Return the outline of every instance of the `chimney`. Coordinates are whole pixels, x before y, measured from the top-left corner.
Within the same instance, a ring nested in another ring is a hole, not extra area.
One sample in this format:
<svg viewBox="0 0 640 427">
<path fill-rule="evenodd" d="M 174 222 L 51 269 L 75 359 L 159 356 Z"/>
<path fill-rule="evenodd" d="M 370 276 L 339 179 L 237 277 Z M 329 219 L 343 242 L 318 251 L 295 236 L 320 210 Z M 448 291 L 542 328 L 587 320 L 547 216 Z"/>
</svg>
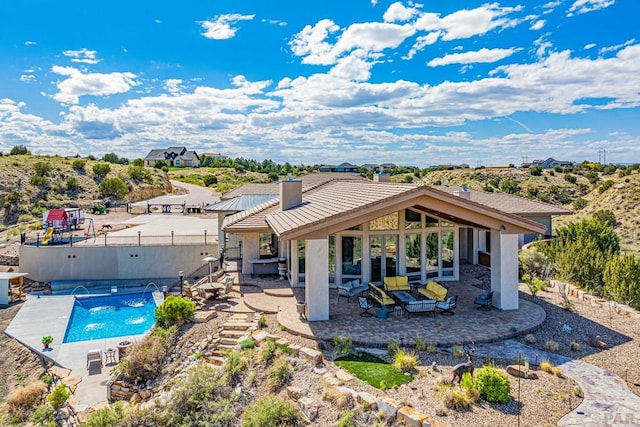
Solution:
<svg viewBox="0 0 640 427">
<path fill-rule="evenodd" d="M 469 190 L 465 184 L 463 184 L 461 189 L 460 190 L 456 190 L 452 193 L 456 196 L 463 198 L 467 200 L 470 200 L 471 195 L 471 191 Z"/>
<path fill-rule="evenodd" d="M 383 183 L 390 182 L 390 175 L 384 172 L 382 167 L 380 167 L 379 172 L 375 173 L 373 177 L 373 181 L 376 183 Z"/>
<path fill-rule="evenodd" d="M 280 207 L 281 211 L 284 211 L 301 204 L 302 202 L 302 180 L 293 180 L 290 173 L 286 180 L 280 181 L 279 185 L 280 193 Z"/>
</svg>

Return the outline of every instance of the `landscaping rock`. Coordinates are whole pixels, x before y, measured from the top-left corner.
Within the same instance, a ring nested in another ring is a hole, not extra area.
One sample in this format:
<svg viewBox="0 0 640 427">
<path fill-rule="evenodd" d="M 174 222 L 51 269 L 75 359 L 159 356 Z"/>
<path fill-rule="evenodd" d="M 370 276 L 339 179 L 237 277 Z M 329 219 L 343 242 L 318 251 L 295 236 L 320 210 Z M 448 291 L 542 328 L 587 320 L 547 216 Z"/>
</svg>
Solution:
<svg viewBox="0 0 640 427">
<path fill-rule="evenodd" d="M 252 333 L 252 337 L 254 341 L 258 344 L 259 344 L 268 338 L 269 336 L 268 332 L 264 331 L 254 331 L 254 333 Z"/>
<path fill-rule="evenodd" d="M 427 417 L 426 415 L 416 410 L 412 407 L 408 406 L 404 406 L 398 410 L 397 413 L 398 420 L 405 425 L 411 427 L 422 427 L 422 423 Z"/>
<path fill-rule="evenodd" d="M 591 347 L 599 349 L 605 349 L 608 347 L 607 343 L 603 342 L 600 336 L 596 335 L 597 336 L 593 336 L 589 337 L 588 343 Z"/>
<path fill-rule="evenodd" d="M 515 377 L 533 379 L 538 379 L 537 373 L 530 370 L 526 371 L 525 366 L 521 365 L 509 365 L 506 369 L 507 373 Z"/>
<path fill-rule="evenodd" d="M 336 372 L 335 377 L 336 375 L 337 379 L 345 383 L 352 381 L 354 378 L 354 376 L 342 369 L 341 369 Z"/>
<path fill-rule="evenodd" d="M 356 401 L 361 404 L 367 403 L 371 411 L 376 411 L 377 409 L 377 398 L 369 393 L 365 392 L 359 392 L 356 397 Z"/>
<path fill-rule="evenodd" d="M 295 356 L 298 356 L 301 348 L 303 348 L 299 345 L 295 344 L 291 344 L 290 343 L 289 348 Z"/>
<path fill-rule="evenodd" d="M 400 401 L 386 397 L 382 397 L 377 400 L 377 405 L 380 411 L 384 413 L 386 417 L 390 417 L 392 418 L 396 416 L 397 412 L 403 405 Z"/>
<path fill-rule="evenodd" d="M 316 350 L 306 347 L 302 347 L 300 350 L 300 355 L 304 358 L 312 361 L 315 365 L 319 365 L 322 364 L 323 360 L 322 353 Z"/>
<path fill-rule="evenodd" d="M 338 392 L 342 394 L 343 395 L 350 395 L 352 396 L 354 400 L 358 397 L 357 396 L 358 393 L 354 390 L 348 387 L 340 386 L 337 387 Z"/>
<path fill-rule="evenodd" d="M 329 385 L 331 385 L 336 386 L 340 384 L 340 380 L 330 372 L 326 372 L 322 377 L 323 380 Z"/>
<path fill-rule="evenodd" d="M 301 411 L 306 418 L 311 422 L 317 418 L 318 414 L 318 404 L 311 399 L 307 397 L 302 397 L 298 402 Z"/>
<path fill-rule="evenodd" d="M 205 323 L 212 319 L 217 317 L 217 312 L 214 310 L 209 310 L 205 311 L 202 311 L 196 312 L 193 316 L 195 323 Z"/>
<path fill-rule="evenodd" d="M 286 388 L 287 394 L 289 398 L 295 401 L 298 401 L 302 396 L 303 390 L 298 387 L 297 387 L 290 386 Z"/>
</svg>

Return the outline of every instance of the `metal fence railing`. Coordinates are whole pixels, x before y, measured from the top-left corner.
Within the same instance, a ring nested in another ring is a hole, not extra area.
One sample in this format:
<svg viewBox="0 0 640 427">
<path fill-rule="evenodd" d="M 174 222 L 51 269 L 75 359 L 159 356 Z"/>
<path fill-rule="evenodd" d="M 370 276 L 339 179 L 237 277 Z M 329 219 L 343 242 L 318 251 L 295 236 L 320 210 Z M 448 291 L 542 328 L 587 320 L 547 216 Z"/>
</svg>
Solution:
<svg viewBox="0 0 640 427">
<path fill-rule="evenodd" d="M 88 246 L 92 245 L 113 246 L 151 246 L 174 245 L 185 245 L 212 244 L 216 243 L 216 236 L 208 235 L 205 230 L 204 233 L 195 235 L 185 235 L 172 232 L 164 235 L 146 235 L 140 232 L 130 235 L 112 235 L 108 232 L 101 233 L 94 235 L 85 235 L 80 232 L 78 234 L 70 233 L 66 233 L 61 236 L 48 236 L 38 233 L 35 239 L 25 239 L 23 243 L 25 245 L 42 247 L 59 246 Z"/>
</svg>

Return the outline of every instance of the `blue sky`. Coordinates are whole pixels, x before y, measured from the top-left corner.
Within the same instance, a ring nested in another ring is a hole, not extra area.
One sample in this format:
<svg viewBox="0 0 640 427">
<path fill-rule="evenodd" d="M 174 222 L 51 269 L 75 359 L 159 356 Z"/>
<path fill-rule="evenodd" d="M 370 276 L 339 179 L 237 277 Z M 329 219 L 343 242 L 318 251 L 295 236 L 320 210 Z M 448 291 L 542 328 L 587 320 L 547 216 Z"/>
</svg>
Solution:
<svg viewBox="0 0 640 427">
<path fill-rule="evenodd" d="M 60 2 L 23 0 L 3 2 L 0 8 L 0 152 L 21 144 L 38 154 L 84 155 L 114 152 L 131 159 L 144 156 L 150 149 L 181 145 L 200 152 L 219 152 L 230 156 L 308 164 L 350 162 L 357 164 L 391 162 L 422 167 L 437 164 L 502 165 L 551 156 L 563 160 L 597 160 L 604 149 L 607 162 L 640 162 L 640 2 L 636 0 L 458 1 L 399 2 L 363 0 L 309 2 L 248 0 L 171 2 L 163 1 Z"/>
</svg>

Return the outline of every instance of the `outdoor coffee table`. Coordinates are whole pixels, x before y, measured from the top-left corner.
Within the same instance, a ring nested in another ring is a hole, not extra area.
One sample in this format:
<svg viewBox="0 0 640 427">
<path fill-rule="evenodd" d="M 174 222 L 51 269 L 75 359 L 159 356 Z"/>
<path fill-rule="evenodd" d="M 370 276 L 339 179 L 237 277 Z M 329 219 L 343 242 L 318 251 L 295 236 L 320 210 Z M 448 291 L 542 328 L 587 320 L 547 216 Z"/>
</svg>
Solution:
<svg viewBox="0 0 640 427">
<path fill-rule="evenodd" d="M 417 299 L 408 292 L 404 291 L 397 291 L 395 292 L 391 292 L 392 296 L 402 303 L 403 304 L 405 304 L 411 301 L 415 301 Z"/>
</svg>

